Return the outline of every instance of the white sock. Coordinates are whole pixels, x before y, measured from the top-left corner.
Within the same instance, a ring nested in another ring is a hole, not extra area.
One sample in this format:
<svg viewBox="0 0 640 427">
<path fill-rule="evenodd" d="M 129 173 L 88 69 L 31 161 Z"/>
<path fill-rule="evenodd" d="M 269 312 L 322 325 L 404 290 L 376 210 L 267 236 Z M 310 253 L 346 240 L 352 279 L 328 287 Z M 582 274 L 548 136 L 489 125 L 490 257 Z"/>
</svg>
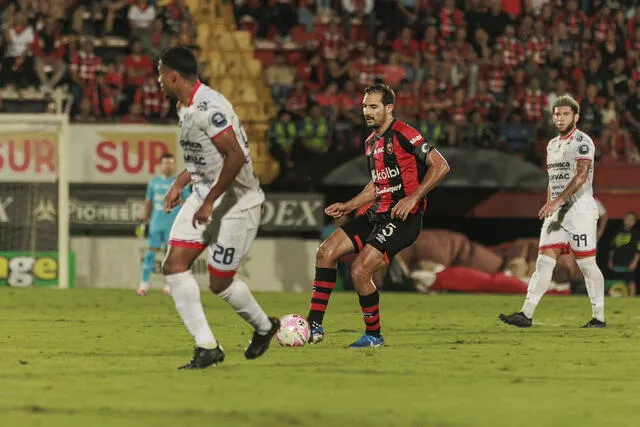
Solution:
<svg viewBox="0 0 640 427">
<path fill-rule="evenodd" d="M 577 263 L 584 276 L 587 290 L 592 306 L 592 317 L 603 322 L 605 321 L 604 310 L 604 300 L 605 292 L 604 279 L 602 273 L 597 265 L 595 257 L 587 257 L 589 258 L 576 259 Z"/>
<path fill-rule="evenodd" d="M 191 271 L 163 276 L 166 284 L 171 287 L 172 295 L 177 310 L 185 325 L 194 338 L 197 346 L 202 348 L 209 349 L 215 348 L 218 344 L 207 322 L 201 302 L 200 297 L 200 291 L 196 280 Z"/>
<path fill-rule="evenodd" d="M 246 283 L 235 276 L 229 287 L 218 294 L 218 296 L 227 302 L 232 306 L 236 313 L 240 315 L 243 319 L 254 327 L 259 334 L 265 334 L 270 331 L 272 324 L 268 317 L 256 301 L 250 291 Z"/>
<path fill-rule="evenodd" d="M 146 290 L 145 291 L 149 289 L 149 284 L 147 283 L 141 282 L 139 286 L 139 290 L 140 289 Z"/>
<path fill-rule="evenodd" d="M 527 295 L 521 311 L 529 318 L 532 318 L 536 308 L 542 297 L 548 289 L 550 284 L 554 268 L 557 261 L 553 258 L 543 254 L 539 254 L 536 263 L 535 271 L 529 282 L 528 287 Z"/>
</svg>

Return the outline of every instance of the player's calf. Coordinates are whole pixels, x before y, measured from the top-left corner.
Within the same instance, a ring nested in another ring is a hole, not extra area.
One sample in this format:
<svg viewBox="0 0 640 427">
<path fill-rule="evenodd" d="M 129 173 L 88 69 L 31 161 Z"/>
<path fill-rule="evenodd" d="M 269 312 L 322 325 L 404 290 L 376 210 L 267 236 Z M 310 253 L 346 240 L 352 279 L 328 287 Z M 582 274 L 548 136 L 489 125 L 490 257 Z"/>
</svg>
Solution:
<svg viewBox="0 0 640 427">
<path fill-rule="evenodd" d="M 350 347 L 370 347 L 381 346 L 383 342 L 381 331 L 381 327 L 379 305 L 379 294 L 375 285 L 372 280 L 373 273 L 384 264 L 384 255 L 374 248 L 370 246 L 366 246 L 353 263 L 352 268 L 352 278 L 357 292 L 359 296 L 359 301 L 365 325 L 365 334 L 360 339 L 353 343 Z"/>
</svg>

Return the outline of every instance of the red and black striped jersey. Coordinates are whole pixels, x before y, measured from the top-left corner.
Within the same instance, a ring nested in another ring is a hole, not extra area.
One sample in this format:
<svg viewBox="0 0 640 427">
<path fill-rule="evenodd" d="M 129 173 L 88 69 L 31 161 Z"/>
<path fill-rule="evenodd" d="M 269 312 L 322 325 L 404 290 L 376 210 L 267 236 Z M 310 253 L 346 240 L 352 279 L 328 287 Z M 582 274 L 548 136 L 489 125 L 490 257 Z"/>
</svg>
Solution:
<svg viewBox="0 0 640 427">
<path fill-rule="evenodd" d="M 382 135 L 378 136 L 374 132 L 367 139 L 365 143 L 365 150 L 376 195 L 376 200 L 369 212 L 375 214 L 387 214 L 403 198 L 413 193 L 423 180 L 427 170 L 427 158 L 431 148 L 430 144 L 417 130 L 404 122 L 395 119 Z M 426 206 L 426 197 L 411 210 L 411 214 L 424 214 Z"/>
</svg>

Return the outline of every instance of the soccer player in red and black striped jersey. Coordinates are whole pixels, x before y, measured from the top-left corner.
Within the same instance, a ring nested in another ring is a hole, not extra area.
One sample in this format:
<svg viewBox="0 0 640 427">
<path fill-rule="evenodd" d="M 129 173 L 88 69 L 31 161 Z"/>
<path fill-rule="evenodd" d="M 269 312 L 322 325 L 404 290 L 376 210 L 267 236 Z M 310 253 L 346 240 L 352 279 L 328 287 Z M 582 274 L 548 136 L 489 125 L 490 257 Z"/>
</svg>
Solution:
<svg viewBox="0 0 640 427">
<path fill-rule="evenodd" d="M 393 256 L 416 240 L 422 228 L 422 220 L 426 205 L 426 196 L 448 173 L 449 167 L 443 156 L 431 146 L 419 132 L 404 122 L 394 119 L 393 114 L 395 94 L 387 85 L 379 84 L 365 89 L 362 107 L 367 126 L 373 131 L 365 143 L 365 153 L 368 159 L 372 179 L 359 195 L 345 203 L 335 203 L 326 208 L 326 214 L 337 219 L 363 206 L 373 203 L 372 207 L 363 215 L 359 216 L 331 234 L 319 247 L 316 258 L 316 272 L 308 319 L 311 326 L 311 343 L 318 343 L 324 338 L 323 317 L 336 280 L 336 263 L 339 258 L 353 252 L 358 252 L 351 270 L 353 282 L 358 294 L 365 325 L 365 334 L 349 347 L 378 347 L 384 344 L 381 333 L 378 291 L 372 281 L 373 273 L 388 263 Z"/>
</svg>

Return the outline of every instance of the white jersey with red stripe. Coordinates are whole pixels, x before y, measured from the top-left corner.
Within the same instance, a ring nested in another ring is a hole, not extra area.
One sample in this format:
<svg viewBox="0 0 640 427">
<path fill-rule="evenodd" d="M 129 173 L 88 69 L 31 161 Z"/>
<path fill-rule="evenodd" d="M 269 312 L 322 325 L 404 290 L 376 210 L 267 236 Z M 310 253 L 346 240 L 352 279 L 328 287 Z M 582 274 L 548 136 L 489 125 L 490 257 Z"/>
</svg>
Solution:
<svg viewBox="0 0 640 427">
<path fill-rule="evenodd" d="M 571 133 L 564 137 L 556 137 L 549 141 L 547 148 L 547 165 L 549 180 L 550 196 L 552 200 L 557 198 L 566 188 L 575 175 L 579 161 L 590 161 L 588 176 L 585 182 L 561 208 L 549 218 L 544 221 L 540 238 L 540 249 L 557 248 L 585 256 L 594 255 L 597 241 L 596 234 L 598 216 L 598 208 L 593 193 L 593 181 L 595 145 L 589 136 L 576 128 Z"/>
<path fill-rule="evenodd" d="M 246 162 L 227 191 L 233 191 L 237 201 L 235 208 L 245 210 L 261 204 L 265 197 L 254 171 L 250 155 L 247 135 L 232 105 L 223 95 L 204 84 L 198 82 L 194 89 L 190 104 L 179 106 L 178 113 L 181 128 L 180 142 L 184 155 L 184 162 L 194 185 L 194 192 L 200 200 L 204 199 L 212 186 L 216 183 L 223 166 L 224 158 L 213 142 L 220 135 L 226 132 L 234 132 L 237 140 L 246 158 Z M 222 197 L 217 200 L 218 204 Z"/>
<path fill-rule="evenodd" d="M 558 136 L 549 141 L 547 148 L 547 165 L 550 191 L 552 200 L 558 197 L 566 188 L 576 173 L 578 161 L 586 160 L 591 162 L 587 178 L 584 183 L 572 196 L 568 203 L 569 210 L 567 214 L 575 212 L 597 212 L 597 205 L 593 196 L 593 184 L 595 145 L 589 135 L 575 128 L 571 133 L 564 137 Z"/>
</svg>

